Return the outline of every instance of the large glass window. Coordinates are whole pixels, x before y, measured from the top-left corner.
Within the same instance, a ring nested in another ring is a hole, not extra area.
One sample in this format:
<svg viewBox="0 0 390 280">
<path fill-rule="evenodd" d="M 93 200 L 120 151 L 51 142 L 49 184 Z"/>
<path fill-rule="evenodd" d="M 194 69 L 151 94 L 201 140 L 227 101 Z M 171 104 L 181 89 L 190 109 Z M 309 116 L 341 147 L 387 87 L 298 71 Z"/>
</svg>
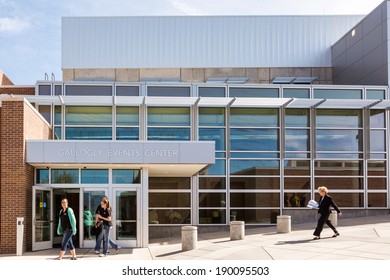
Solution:
<svg viewBox="0 0 390 280">
<path fill-rule="evenodd" d="M 66 127 L 65 131 L 67 140 L 111 140 L 112 138 L 112 128 L 110 127 Z"/>
<path fill-rule="evenodd" d="M 112 96 L 112 86 L 105 86 L 85 85 L 66 85 L 65 88 L 66 92 L 64 93 L 69 96 Z"/>
<path fill-rule="evenodd" d="M 222 159 L 216 159 L 214 164 L 201 171 L 200 172 L 201 175 L 226 175 L 226 160 Z"/>
<path fill-rule="evenodd" d="M 51 169 L 51 182 L 54 184 L 79 184 L 79 169 Z"/>
<path fill-rule="evenodd" d="M 233 175 L 278 175 L 280 174 L 279 160 L 230 160 L 230 174 Z"/>
<path fill-rule="evenodd" d="M 88 107 L 84 106 L 66 106 L 65 115 L 65 124 L 68 125 L 112 125 L 112 107 L 104 106 L 92 106 Z"/>
<path fill-rule="evenodd" d="M 135 184 L 140 183 L 140 170 L 122 169 L 113 169 L 112 172 L 112 183 L 115 184 Z"/>
<path fill-rule="evenodd" d="M 108 184 L 108 170 L 106 169 L 82 169 L 81 172 L 81 183 L 84 184 Z"/>
<path fill-rule="evenodd" d="M 230 133 L 230 146 L 232 151 L 279 151 L 279 129 L 266 129 L 244 128 L 231 128 Z"/>
<path fill-rule="evenodd" d="M 225 109 L 223 108 L 199 108 L 199 126 L 225 126 Z"/>
<path fill-rule="evenodd" d="M 316 109 L 316 123 L 317 127 L 326 128 L 324 127 L 339 128 L 362 128 L 362 110 L 350 110 L 328 109 Z"/>
<path fill-rule="evenodd" d="M 137 107 L 116 107 L 116 124 L 119 126 L 138 126 L 139 124 L 139 108 Z"/>
<path fill-rule="evenodd" d="M 230 109 L 230 126 L 251 127 L 278 127 L 279 123 L 279 114 L 278 116 L 279 110 L 277 109 L 263 109 L 235 108 Z"/>
<path fill-rule="evenodd" d="M 309 98 L 309 89 L 304 89 L 288 88 L 284 88 L 283 91 L 283 97 L 286 98 Z"/>
<path fill-rule="evenodd" d="M 362 99 L 362 90 L 358 89 L 314 89 L 314 98 L 319 99 Z"/>
<path fill-rule="evenodd" d="M 222 189 L 226 189 L 226 178 L 224 177 L 200 177 L 199 180 L 199 189 L 218 190 Z"/>
<path fill-rule="evenodd" d="M 288 127 L 309 127 L 310 125 L 310 113 L 308 109 L 286 109 L 285 112 L 285 126 Z"/>
<path fill-rule="evenodd" d="M 277 217 L 280 213 L 280 209 L 257 209 L 233 208 L 230 212 L 230 219 L 233 221 L 237 220 L 240 221 L 244 221 L 246 225 L 247 224 L 271 224 L 271 223 L 275 224 L 277 219 Z"/>
<path fill-rule="evenodd" d="M 190 178 L 184 177 L 149 177 L 149 224 L 191 224 L 191 189 Z"/>
<path fill-rule="evenodd" d="M 277 88 L 230 88 L 229 91 L 229 96 L 232 97 L 275 97 L 275 98 L 279 97 L 279 89 Z"/>
<path fill-rule="evenodd" d="M 200 97 L 225 97 L 225 88 L 221 87 L 199 87 L 198 89 L 198 93 Z"/>
<path fill-rule="evenodd" d="M 232 207 L 280 207 L 280 196 L 279 192 L 275 193 L 262 193 L 264 192 L 258 193 L 254 193 L 250 192 L 246 193 L 239 193 L 233 192 L 235 193 L 230 193 L 231 208 Z"/>
<path fill-rule="evenodd" d="M 153 86 L 149 86 L 147 89 L 148 92 L 147 93 L 148 96 L 170 96 L 189 97 L 190 95 L 190 87 L 163 87 Z"/>
<path fill-rule="evenodd" d="M 363 176 L 364 169 L 363 168 L 363 161 L 339 161 L 325 160 L 323 161 L 315 161 L 315 175 L 320 176 Z"/>
<path fill-rule="evenodd" d="M 183 108 L 161 107 L 148 107 L 148 126 L 190 126 L 190 108 Z"/>
<path fill-rule="evenodd" d="M 278 177 L 231 177 L 230 180 L 230 189 L 239 190 L 237 189 L 246 190 L 255 190 L 276 189 L 280 189 L 280 178 Z"/>
<path fill-rule="evenodd" d="M 36 169 L 36 183 L 39 184 L 48 184 L 49 182 L 49 169 Z"/>
<path fill-rule="evenodd" d="M 285 148 L 286 152 L 311 151 L 310 150 L 309 130 L 291 129 L 286 129 L 285 132 Z"/>
<path fill-rule="evenodd" d="M 216 151 L 225 150 L 225 129 L 217 128 L 200 128 L 199 131 L 199 140 L 202 141 L 214 141 L 215 143 L 215 149 Z"/>
<path fill-rule="evenodd" d="M 362 152 L 363 148 L 362 141 L 362 130 L 337 130 L 333 129 L 325 130 L 317 129 L 316 134 L 316 144 L 317 152 L 326 151 L 352 152 Z"/>
</svg>

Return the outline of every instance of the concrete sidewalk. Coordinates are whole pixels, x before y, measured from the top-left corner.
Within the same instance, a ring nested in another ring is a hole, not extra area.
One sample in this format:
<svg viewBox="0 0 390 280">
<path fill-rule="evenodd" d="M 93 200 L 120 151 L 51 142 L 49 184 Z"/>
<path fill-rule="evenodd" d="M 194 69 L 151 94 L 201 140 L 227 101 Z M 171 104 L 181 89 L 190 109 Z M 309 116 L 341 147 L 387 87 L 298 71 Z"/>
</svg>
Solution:
<svg viewBox="0 0 390 280">
<path fill-rule="evenodd" d="M 95 254 L 93 249 L 77 249 L 78 260 L 172 260 L 390 260 L 390 215 L 357 218 L 339 219 L 338 224 L 339 237 L 335 238 L 331 237 L 333 233 L 326 225 L 320 240 L 312 240 L 315 223 L 292 225 L 292 233 L 280 234 L 276 233 L 276 226 L 262 227 L 246 229 L 244 240 L 230 241 L 230 235 L 228 231 L 203 234 L 198 235 L 197 249 L 189 251 L 181 251 L 181 237 L 151 240 L 149 248 L 121 249 L 120 254 L 109 254 L 107 258 L 102 258 Z M 7 255 L 0 255 L 0 260 L 54 260 L 58 255 L 58 249 L 51 249 L 35 252 L 25 252 L 23 256 Z M 63 261 L 71 259 L 68 251 Z"/>
</svg>

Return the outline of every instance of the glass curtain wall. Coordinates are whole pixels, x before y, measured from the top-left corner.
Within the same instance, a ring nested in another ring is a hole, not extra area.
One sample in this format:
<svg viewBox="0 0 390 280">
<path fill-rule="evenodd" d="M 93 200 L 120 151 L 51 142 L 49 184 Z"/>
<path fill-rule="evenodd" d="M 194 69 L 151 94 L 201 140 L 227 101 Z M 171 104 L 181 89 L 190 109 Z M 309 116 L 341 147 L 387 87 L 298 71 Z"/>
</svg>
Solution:
<svg viewBox="0 0 390 280">
<path fill-rule="evenodd" d="M 279 109 L 249 108 L 230 108 L 230 114 L 229 131 L 230 137 L 229 141 L 230 151 L 230 216 L 233 221 L 234 219 L 244 221 L 248 224 L 274 223 L 280 210 L 280 146 Z"/>
<path fill-rule="evenodd" d="M 199 141 L 215 141 L 216 163 L 200 173 L 199 182 L 199 211 L 199 224 L 226 224 L 226 199 L 227 201 L 226 192 L 226 123 L 225 108 L 199 108 L 198 115 L 199 113 Z"/>
</svg>

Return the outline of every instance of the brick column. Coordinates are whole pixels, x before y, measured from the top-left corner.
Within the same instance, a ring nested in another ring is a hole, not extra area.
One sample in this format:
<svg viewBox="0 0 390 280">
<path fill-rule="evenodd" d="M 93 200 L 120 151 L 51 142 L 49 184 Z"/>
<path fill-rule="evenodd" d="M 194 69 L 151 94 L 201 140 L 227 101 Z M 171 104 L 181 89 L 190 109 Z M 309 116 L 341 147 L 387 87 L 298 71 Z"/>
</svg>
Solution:
<svg viewBox="0 0 390 280">
<path fill-rule="evenodd" d="M 25 139 L 48 139 L 51 134 L 51 127 L 33 107 L 23 97 L 5 98 L 1 103 L 0 128 L 0 158 L 1 170 L 0 193 L 1 205 L 0 224 L 1 228 L 0 235 L 0 253 L 16 253 L 16 217 L 25 217 L 24 236 L 24 251 L 31 250 L 32 244 L 32 190 L 34 174 L 34 168 L 25 163 Z"/>
</svg>

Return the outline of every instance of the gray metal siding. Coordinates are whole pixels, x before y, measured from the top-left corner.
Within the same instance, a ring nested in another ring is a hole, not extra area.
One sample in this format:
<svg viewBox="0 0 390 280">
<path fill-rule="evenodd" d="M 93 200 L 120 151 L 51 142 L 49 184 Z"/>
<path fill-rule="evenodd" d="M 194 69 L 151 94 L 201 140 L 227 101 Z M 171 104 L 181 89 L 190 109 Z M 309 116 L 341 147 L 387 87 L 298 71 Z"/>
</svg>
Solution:
<svg viewBox="0 0 390 280">
<path fill-rule="evenodd" d="M 62 19 L 62 69 L 77 68 L 202 68 L 225 67 L 331 67 L 331 54 L 330 47 L 335 42 L 359 21 L 364 16 L 204 16 L 200 17 L 192 16 L 173 16 L 162 17 L 66 17 Z"/>
<path fill-rule="evenodd" d="M 389 81 L 388 74 L 388 65 L 389 61 L 388 54 L 388 41 L 389 35 L 387 34 L 389 18 L 388 11 L 389 2 L 387 1 L 373 11 L 353 28 L 355 31 L 355 36 L 352 36 L 352 30 L 350 30 L 337 42 L 332 47 L 333 83 L 336 84 L 379 85 L 388 85 Z"/>
</svg>

